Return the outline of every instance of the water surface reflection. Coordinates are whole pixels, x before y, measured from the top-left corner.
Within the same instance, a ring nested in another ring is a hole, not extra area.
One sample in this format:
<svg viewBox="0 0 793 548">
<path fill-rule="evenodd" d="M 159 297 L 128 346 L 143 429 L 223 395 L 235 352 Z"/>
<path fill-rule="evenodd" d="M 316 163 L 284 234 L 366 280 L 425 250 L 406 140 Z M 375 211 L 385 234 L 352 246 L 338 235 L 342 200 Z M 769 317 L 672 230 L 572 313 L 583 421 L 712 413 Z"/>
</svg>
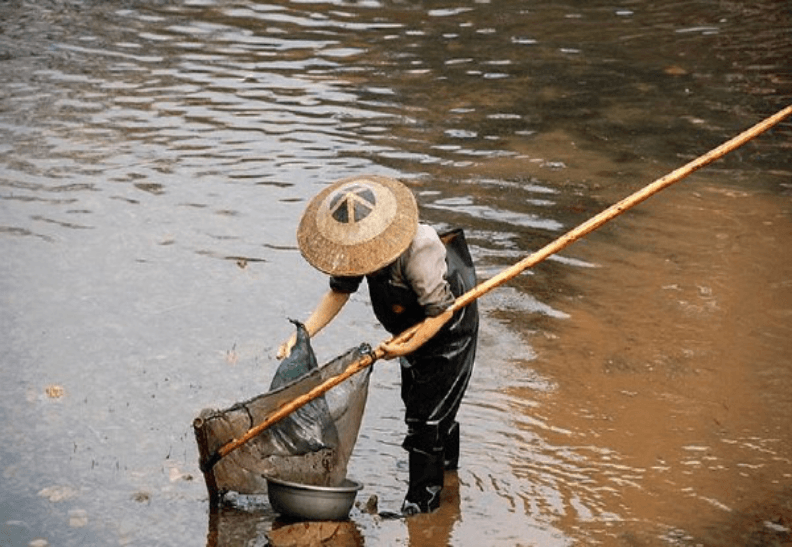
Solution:
<svg viewBox="0 0 793 548">
<path fill-rule="evenodd" d="M 279 527 L 267 506 L 245 501 L 210 515 L 189 424 L 202 407 L 222 407 L 258 393 L 273 375 L 275 347 L 292 329 L 284 318 L 306 316 L 327 282 L 302 260 L 295 246 L 294 229 L 306 201 L 330 180 L 372 171 L 404 179 L 416 193 L 424 219 L 440 228 L 465 226 L 481 279 L 489 277 L 622 197 L 790 103 L 790 2 L 549 2 L 477 1 L 445 5 L 410 2 L 92 2 L 11 0 L 0 4 L 0 327 L 2 334 L 0 519 L 3 544 L 261 544 Z M 785 124 L 484 298 L 480 356 L 463 414 L 462 466 L 443 512 L 407 523 L 353 510 L 351 525 L 362 544 L 547 545 L 574 544 L 790 544 L 790 122 Z M 381 363 L 372 377 L 372 395 L 350 472 L 366 485 L 360 501 L 377 494 L 381 511 L 399 508 L 407 478 L 397 372 L 393 364 Z M 320 359 L 330 359 L 349 346 L 382 339 L 364 296 L 356 296 L 339 322 L 314 342 Z"/>
</svg>

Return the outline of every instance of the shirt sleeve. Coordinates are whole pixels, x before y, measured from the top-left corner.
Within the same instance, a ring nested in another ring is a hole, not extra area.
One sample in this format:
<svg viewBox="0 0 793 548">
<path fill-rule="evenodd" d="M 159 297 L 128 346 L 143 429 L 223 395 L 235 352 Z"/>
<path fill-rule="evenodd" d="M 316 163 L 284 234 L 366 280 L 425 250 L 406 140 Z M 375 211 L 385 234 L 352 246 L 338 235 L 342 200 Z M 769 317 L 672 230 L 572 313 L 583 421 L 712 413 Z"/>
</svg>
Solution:
<svg viewBox="0 0 793 548">
<path fill-rule="evenodd" d="M 446 249 L 434 229 L 426 225 L 419 225 L 419 229 L 409 249 L 403 268 L 403 273 L 405 278 L 417 295 L 418 301 L 428 316 L 437 316 L 449 307 L 454 301 L 454 296 L 446 279 L 447 266 L 446 261 Z"/>
<path fill-rule="evenodd" d="M 330 288 L 334 291 L 349 294 L 355 293 L 358 289 L 363 279 L 363 276 L 350 277 L 336 276 L 332 276 L 330 279 Z"/>
</svg>

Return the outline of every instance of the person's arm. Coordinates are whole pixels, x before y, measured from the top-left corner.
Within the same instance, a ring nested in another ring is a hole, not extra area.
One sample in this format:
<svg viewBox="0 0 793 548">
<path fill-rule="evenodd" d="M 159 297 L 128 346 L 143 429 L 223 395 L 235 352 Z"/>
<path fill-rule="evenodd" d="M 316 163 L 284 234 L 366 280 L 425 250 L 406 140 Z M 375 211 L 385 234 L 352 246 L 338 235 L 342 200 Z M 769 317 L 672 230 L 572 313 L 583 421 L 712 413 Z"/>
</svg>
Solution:
<svg viewBox="0 0 793 548">
<path fill-rule="evenodd" d="M 454 302 L 454 296 L 445 277 L 447 270 L 445 247 L 435 231 L 426 225 L 420 225 L 417 235 L 409 248 L 403 270 L 405 280 L 417 295 L 418 303 L 423 306 L 426 318 L 415 333 L 408 339 L 400 343 L 386 342 L 379 346 L 385 353 L 385 359 L 391 359 L 412 353 L 434 336 L 453 315 L 448 309 Z"/>
<path fill-rule="evenodd" d="M 349 298 L 349 293 L 340 292 L 330 289 L 322 298 L 316 308 L 304 324 L 309 336 L 313 336 L 326 326 L 338 313 L 344 306 Z M 293 333 L 291 337 L 280 346 L 277 353 L 277 359 L 282 359 L 288 356 L 296 342 L 296 333 Z"/>
<path fill-rule="evenodd" d="M 433 337 L 453 315 L 452 309 L 447 309 L 436 316 L 430 316 L 426 318 L 414 334 L 410 338 L 405 341 L 397 343 L 389 341 L 385 341 L 378 346 L 385 352 L 384 359 L 391 359 L 412 353 Z"/>
</svg>

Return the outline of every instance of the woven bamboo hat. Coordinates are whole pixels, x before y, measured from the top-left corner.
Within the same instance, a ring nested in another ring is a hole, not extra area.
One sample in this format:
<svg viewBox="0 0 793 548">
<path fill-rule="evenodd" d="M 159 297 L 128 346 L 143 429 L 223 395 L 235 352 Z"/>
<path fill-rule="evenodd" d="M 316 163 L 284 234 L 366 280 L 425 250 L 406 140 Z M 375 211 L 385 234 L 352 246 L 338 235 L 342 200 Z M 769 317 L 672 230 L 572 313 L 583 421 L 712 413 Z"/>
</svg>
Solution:
<svg viewBox="0 0 793 548">
<path fill-rule="evenodd" d="M 299 248 L 307 261 L 318 270 L 333 276 L 358 276 L 372 273 L 394 261 L 410 244 L 418 227 L 418 209 L 412 192 L 401 182 L 387 177 L 371 175 L 343 179 L 328 186 L 310 201 L 300 221 L 297 236 Z"/>
</svg>

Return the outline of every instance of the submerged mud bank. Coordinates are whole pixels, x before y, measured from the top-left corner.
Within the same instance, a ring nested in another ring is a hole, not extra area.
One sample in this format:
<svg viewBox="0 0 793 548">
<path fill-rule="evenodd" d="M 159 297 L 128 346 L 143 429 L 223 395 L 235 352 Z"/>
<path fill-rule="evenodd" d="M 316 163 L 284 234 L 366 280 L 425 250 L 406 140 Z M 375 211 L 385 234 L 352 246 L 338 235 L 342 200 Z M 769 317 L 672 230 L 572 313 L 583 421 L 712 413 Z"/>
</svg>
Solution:
<svg viewBox="0 0 793 548">
<path fill-rule="evenodd" d="M 576 483 L 587 510 L 563 517 L 557 525 L 582 542 L 612 544 L 790 545 L 791 533 L 791 330 L 790 198 L 726 186 L 714 175 L 693 178 L 683 186 L 648 201 L 641 211 L 625 217 L 579 246 L 575 251 L 597 267 L 579 270 L 567 280 L 577 293 L 566 296 L 559 306 L 571 316 L 567 321 L 544 326 L 551 337 L 531 336 L 538 355 L 532 367 L 555 380 L 557 389 L 542 400 L 541 411 L 563 434 L 548 433 L 551 442 L 589 453 L 588 473 Z"/>
</svg>

